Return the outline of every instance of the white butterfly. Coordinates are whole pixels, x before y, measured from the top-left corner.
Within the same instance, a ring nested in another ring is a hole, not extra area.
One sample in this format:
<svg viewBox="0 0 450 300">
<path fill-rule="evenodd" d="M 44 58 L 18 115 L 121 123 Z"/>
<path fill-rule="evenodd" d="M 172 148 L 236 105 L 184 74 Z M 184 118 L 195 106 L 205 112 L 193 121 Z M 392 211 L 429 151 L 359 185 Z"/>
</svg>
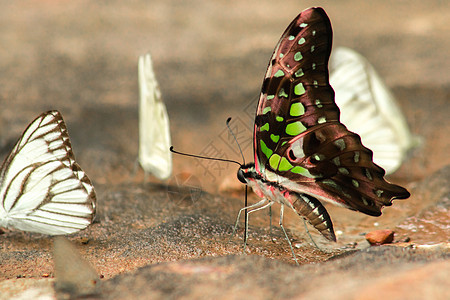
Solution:
<svg viewBox="0 0 450 300">
<path fill-rule="evenodd" d="M 66 127 L 61 115 L 58 111 L 48 111 L 35 119 L 26 129 L 3 164 L 0 171 L 0 227 L 13 227 L 21 230 L 53 235 L 68 234 L 84 229 L 94 220 L 96 208 L 96 197 L 93 185 L 87 176 L 75 161 Z"/>
<path fill-rule="evenodd" d="M 359 134 L 364 145 L 373 151 L 373 161 L 384 168 L 387 174 L 392 173 L 397 170 L 406 156 L 408 151 L 419 144 L 419 139 L 411 134 L 405 119 L 394 97 L 374 69 L 366 59 L 351 49 L 339 47 L 332 51 L 330 59 L 330 83 L 335 92 L 335 100 L 341 111 L 341 122 L 351 130 Z"/>
<path fill-rule="evenodd" d="M 172 155 L 169 149 L 171 142 L 169 120 L 165 106 L 161 99 L 161 93 L 154 73 L 150 54 L 139 57 L 139 81 L 140 97 L 139 120 L 139 162 L 146 174 L 150 173 L 162 180 L 169 178 L 172 172 Z"/>
</svg>

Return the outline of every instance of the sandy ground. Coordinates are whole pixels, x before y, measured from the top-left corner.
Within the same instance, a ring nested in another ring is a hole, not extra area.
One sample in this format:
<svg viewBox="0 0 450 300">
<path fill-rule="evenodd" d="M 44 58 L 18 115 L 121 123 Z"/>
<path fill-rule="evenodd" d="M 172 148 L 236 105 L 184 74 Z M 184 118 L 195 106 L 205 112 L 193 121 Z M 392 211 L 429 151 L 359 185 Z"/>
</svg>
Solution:
<svg viewBox="0 0 450 300">
<path fill-rule="evenodd" d="M 242 230 L 228 243 L 236 214 L 242 204 L 242 195 L 217 192 L 223 183 L 235 185 L 235 165 L 210 165 L 174 155 L 174 175 L 168 182 L 162 183 L 153 178 L 144 184 L 142 172 L 132 173 L 138 146 L 138 104 L 137 57 L 150 50 L 170 119 L 173 144 L 177 149 L 193 153 L 217 152 L 239 161 L 240 157 L 227 135 L 225 121 L 230 116 L 240 121 L 243 136 L 247 134 L 243 148 L 247 160 L 251 157 L 251 127 L 255 105 L 267 63 L 276 42 L 288 23 L 303 9 L 317 3 L 312 1 L 189 1 L 110 1 L 103 3 L 84 1 L 0 2 L 0 155 L 4 157 L 29 122 L 45 110 L 58 109 L 65 118 L 77 160 L 95 184 L 98 196 L 98 217 L 91 227 L 70 237 L 83 257 L 104 277 L 104 296 L 115 299 L 154 297 L 199 298 L 203 295 L 240 298 L 274 298 L 280 296 L 295 298 L 363 299 L 367 294 L 395 298 L 420 299 L 421 292 L 433 291 L 434 299 L 447 296 L 443 281 L 450 272 L 448 261 L 449 223 L 449 129 L 450 38 L 448 17 L 450 6 L 446 1 L 379 1 L 375 3 L 351 0 L 322 3 L 331 20 L 334 32 L 334 46 L 352 47 L 372 63 L 394 93 L 414 134 L 423 138 L 423 144 L 411 153 L 401 168 L 388 179 L 408 188 L 413 193 L 409 200 L 396 202 L 377 219 L 327 205 L 339 234 L 338 243 L 331 245 L 312 232 L 322 251 L 312 247 L 297 216 L 288 211 L 285 223 L 301 258 L 302 268 L 295 267 L 289 250 L 278 227 L 270 237 L 267 214 L 252 216 L 248 253 L 257 255 L 242 255 Z M 14 295 L 53 295 L 52 239 L 46 236 L 6 230 L 0 237 L 0 299 L 6 299 Z M 368 248 L 362 233 L 385 228 L 396 230 L 397 247 Z M 177 179 L 190 177 L 205 191 L 192 201 L 183 196 L 190 191 L 181 189 L 179 198 L 168 197 L 168 186 L 177 188 Z M 417 245 L 440 244 L 445 246 L 415 250 L 411 243 Z M 412 282 L 417 289 L 416 295 L 406 287 Z M 365 266 L 369 266 L 367 278 L 360 275 Z M 332 293 L 343 286 L 341 293 Z"/>
</svg>

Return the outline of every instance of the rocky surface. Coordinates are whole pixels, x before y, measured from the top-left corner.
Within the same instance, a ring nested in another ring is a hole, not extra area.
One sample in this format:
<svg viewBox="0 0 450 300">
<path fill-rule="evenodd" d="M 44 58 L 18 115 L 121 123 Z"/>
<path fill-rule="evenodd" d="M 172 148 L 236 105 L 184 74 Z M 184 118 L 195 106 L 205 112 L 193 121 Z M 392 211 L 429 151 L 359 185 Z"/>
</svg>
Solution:
<svg viewBox="0 0 450 300">
<path fill-rule="evenodd" d="M 156 72 L 171 120 L 172 140 L 177 149 L 193 153 L 215 152 L 239 160 L 235 147 L 227 138 L 225 120 L 231 115 L 238 123 L 246 159 L 251 157 L 251 124 L 263 74 L 274 46 L 284 28 L 297 13 L 316 3 L 309 1 L 285 1 L 282 6 L 272 1 L 212 1 L 190 1 L 188 5 L 178 1 L 110 1 L 106 4 L 87 1 L 0 2 L 0 68 L 0 156 L 4 157 L 30 121 L 42 112 L 51 109 L 59 109 L 65 118 L 77 160 L 95 184 L 98 198 L 98 215 L 94 224 L 85 230 L 68 237 L 82 257 L 91 264 L 101 278 L 100 293 L 92 296 L 113 299 L 142 298 L 230 298 L 381 299 L 448 299 L 449 253 L 450 153 L 449 88 L 450 79 L 448 53 L 450 46 L 448 13 L 450 6 L 446 1 L 379 1 L 375 3 L 350 0 L 324 5 L 332 21 L 336 45 L 351 47 L 367 57 L 394 92 L 414 134 L 422 137 L 424 143 L 413 151 L 400 169 L 388 179 L 407 187 L 412 194 L 409 200 L 396 201 L 378 219 L 328 205 L 339 242 L 330 244 L 311 229 L 311 233 L 320 250 L 313 246 L 299 218 L 288 210 L 284 222 L 301 265 L 295 265 L 283 234 L 276 225 L 270 233 L 268 213 L 254 213 L 250 219 L 249 244 L 243 256 L 242 223 L 235 235 L 231 236 L 237 212 L 243 206 L 243 197 L 235 188 L 236 166 L 212 164 L 174 155 L 174 174 L 168 182 L 160 182 L 132 172 L 137 153 L 138 122 L 137 57 L 151 50 Z M 55 298 L 52 237 L 4 229 L 0 235 L 0 299 Z M 378 229 L 395 231 L 393 244 L 370 248 L 364 234 Z M 278 206 L 273 207 L 273 225 L 277 224 Z M 251 204 L 258 199 L 251 195 Z"/>
</svg>

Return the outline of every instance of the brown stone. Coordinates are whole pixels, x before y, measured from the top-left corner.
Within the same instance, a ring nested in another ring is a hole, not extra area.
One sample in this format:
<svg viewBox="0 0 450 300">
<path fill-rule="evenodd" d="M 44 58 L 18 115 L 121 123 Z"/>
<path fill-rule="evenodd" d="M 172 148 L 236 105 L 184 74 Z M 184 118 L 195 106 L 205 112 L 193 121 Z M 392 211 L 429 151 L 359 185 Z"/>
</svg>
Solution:
<svg viewBox="0 0 450 300">
<path fill-rule="evenodd" d="M 387 229 L 383 230 L 378 230 L 367 233 L 365 237 L 368 242 L 372 245 L 379 245 L 392 243 L 392 242 L 394 238 L 394 231 Z"/>
</svg>

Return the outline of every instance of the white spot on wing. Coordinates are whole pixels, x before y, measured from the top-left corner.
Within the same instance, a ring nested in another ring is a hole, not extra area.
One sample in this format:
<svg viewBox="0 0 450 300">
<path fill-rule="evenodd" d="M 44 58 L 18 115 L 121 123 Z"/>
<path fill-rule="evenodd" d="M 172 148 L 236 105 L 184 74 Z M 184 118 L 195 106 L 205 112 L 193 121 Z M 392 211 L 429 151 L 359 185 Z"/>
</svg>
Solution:
<svg viewBox="0 0 450 300">
<path fill-rule="evenodd" d="M 298 138 L 294 143 L 292 143 L 291 149 L 296 158 L 304 158 L 305 156 L 305 154 L 303 150 L 303 137 L 300 137 L 302 138 Z"/>
</svg>

